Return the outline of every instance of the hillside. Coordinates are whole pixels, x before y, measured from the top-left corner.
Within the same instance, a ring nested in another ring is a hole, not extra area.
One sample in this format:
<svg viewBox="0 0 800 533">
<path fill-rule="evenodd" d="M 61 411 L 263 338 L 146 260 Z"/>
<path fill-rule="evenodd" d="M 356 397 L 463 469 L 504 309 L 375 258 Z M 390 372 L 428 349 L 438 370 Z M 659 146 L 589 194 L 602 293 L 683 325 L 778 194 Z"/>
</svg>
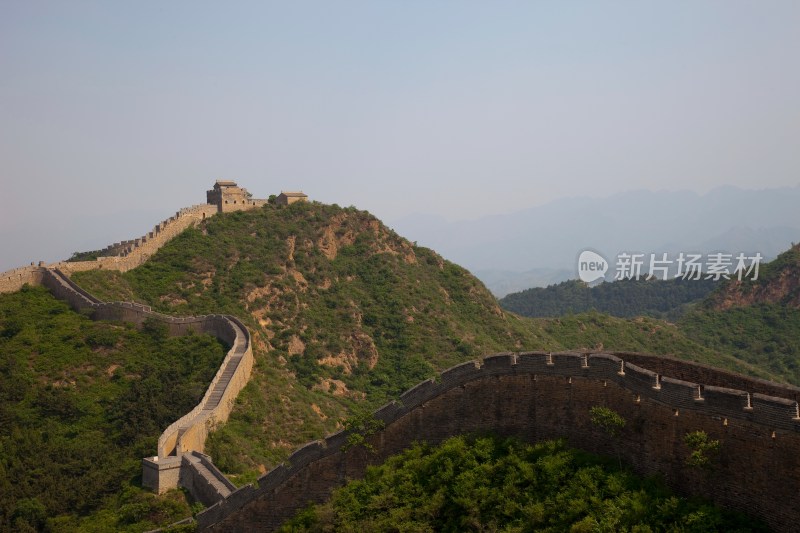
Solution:
<svg viewBox="0 0 800 533">
<path fill-rule="evenodd" d="M 761 266 L 758 280 L 745 283 L 735 280 L 726 281 L 704 301 L 702 305 L 685 315 L 678 323 L 679 328 L 687 337 L 700 344 L 735 356 L 739 359 L 783 377 L 793 384 L 800 384 L 800 246 L 795 245 L 772 261 Z"/>
<path fill-rule="evenodd" d="M 722 310 L 761 304 L 778 305 L 796 309 L 800 308 L 800 244 L 796 244 L 772 261 L 761 265 L 758 280 L 742 282 L 734 279 L 726 282 L 709 298 L 706 307 L 718 310 Z"/>
<path fill-rule="evenodd" d="M 41 287 L 26 288 L 15 293 L 0 295 L 0 488 L 0 531 L 143 531 L 184 517 L 191 510 L 182 492 L 176 490 L 161 499 L 140 488 L 141 457 L 152 453 L 161 430 L 198 402 L 226 351 L 215 338 L 201 334 L 167 339 L 164 328 L 152 323 L 139 332 L 131 326 L 94 321 L 74 311 Z"/>
<path fill-rule="evenodd" d="M 533 288 L 508 295 L 498 301 L 502 308 L 529 317 L 554 317 L 591 311 L 596 311 L 614 316 L 626 318 L 641 316 L 648 316 L 673 320 L 680 316 L 691 303 L 699 302 L 715 289 L 716 283 L 711 280 L 646 280 L 642 279 L 607 282 L 591 287 L 580 281 L 572 280 L 542 288 Z"/>
<path fill-rule="evenodd" d="M 74 274 L 74 280 L 104 300 L 135 299 L 174 315 L 226 312 L 242 318 L 253 333 L 256 363 L 250 384 L 243 390 L 229 422 L 209 438 L 207 450 L 226 473 L 240 474 L 236 482 L 246 482 L 286 457 L 293 448 L 338 427 L 340 419 L 357 406 L 374 407 L 445 367 L 489 353 L 506 350 L 611 349 L 671 354 L 773 379 L 781 379 L 688 339 L 669 324 L 651 319 L 628 321 L 598 314 L 578 315 L 565 320 L 530 320 L 502 311 L 486 288 L 464 269 L 445 260 L 431 250 L 413 245 L 390 230 L 368 213 L 351 208 L 299 203 L 286 207 L 269 205 L 257 210 L 212 216 L 167 244 L 144 265 L 126 273 L 95 271 Z"/>
</svg>

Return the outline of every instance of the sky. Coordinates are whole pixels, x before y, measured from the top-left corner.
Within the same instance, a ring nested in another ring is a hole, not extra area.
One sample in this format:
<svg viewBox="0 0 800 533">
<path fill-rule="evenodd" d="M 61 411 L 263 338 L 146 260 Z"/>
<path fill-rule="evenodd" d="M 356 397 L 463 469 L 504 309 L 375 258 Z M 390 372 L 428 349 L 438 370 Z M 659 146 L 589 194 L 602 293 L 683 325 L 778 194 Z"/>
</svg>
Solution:
<svg viewBox="0 0 800 533">
<path fill-rule="evenodd" d="M 303 190 L 314 200 L 366 209 L 388 221 L 424 213 L 459 220 L 515 211 L 576 195 L 602 197 L 628 190 L 689 190 L 702 193 L 723 185 L 762 188 L 800 185 L 800 1 L 717 0 L 653 2 L 613 1 L 399 1 L 120 2 L 3 0 L 0 13 L 0 270 L 137 237 L 179 208 L 205 202 L 205 191 L 218 179 L 233 179 L 260 198 L 286 190 Z"/>
</svg>

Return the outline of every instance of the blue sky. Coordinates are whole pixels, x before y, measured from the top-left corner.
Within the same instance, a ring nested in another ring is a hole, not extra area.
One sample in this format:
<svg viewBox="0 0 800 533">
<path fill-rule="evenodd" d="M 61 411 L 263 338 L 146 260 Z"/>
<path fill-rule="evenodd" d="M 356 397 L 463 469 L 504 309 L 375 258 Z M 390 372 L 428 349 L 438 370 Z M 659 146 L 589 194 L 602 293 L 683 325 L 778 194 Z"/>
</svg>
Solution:
<svg viewBox="0 0 800 533">
<path fill-rule="evenodd" d="M 542 2 L 400 1 L 252 2 L 33 2 L 9 0 L 0 3 L 0 250 L 0 271 L 34 259 L 54 260 L 70 251 L 139 235 L 180 207 L 205 201 L 204 192 L 217 179 L 234 179 L 258 196 L 300 188 L 319 201 L 364 208 L 389 221 L 418 213 L 433 213 L 454 221 L 517 210 L 576 195 L 602 196 L 634 189 L 687 189 L 703 192 L 724 184 L 755 188 L 798 185 L 800 162 L 800 1 Z M 124 219 L 127 225 L 108 222 L 112 216 Z"/>
</svg>

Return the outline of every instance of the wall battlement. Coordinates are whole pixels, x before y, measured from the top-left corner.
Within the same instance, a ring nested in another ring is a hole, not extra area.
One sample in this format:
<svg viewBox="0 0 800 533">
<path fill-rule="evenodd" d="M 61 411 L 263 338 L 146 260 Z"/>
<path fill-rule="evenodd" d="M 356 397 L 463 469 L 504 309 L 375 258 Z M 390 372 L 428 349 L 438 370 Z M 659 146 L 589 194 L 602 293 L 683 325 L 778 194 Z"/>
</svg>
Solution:
<svg viewBox="0 0 800 533">
<path fill-rule="evenodd" d="M 622 436 L 621 454 L 641 474 L 662 473 L 672 487 L 684 494 L 701 494 L 726 507 L 738 509 L 760 517 L 777 530 L 791 530 L 800 518 L 800 509 L 783 504 L 794 499 L 800 486 L 800 414 L 796 397 L 799 389 L 736 375 L 741 383 L 752 385 L 740 390 L 676 379 L 627 361 L 624 354 L 602 353 L 507 352 L 457 365 L 409 390 L 373 413 L 386 427 L 368 440 L 377 452 L 373 455 L 355 447 L 343 452 L 348 433 L 340 432 L 302 446 L 284 463 L 196 516 L 201 531 L 224 531 L 273 530 L 310 502 L 324 502 L 332 489 L 350 479 L 362 477 L 368 464 L 377 464 L 420 439 L 435 443 L 457 434 L 490 431 L 534 441 L 549 438 L 567 438 L 570 444 L 596 453 L 609 453 L 613 446 L 606 435 L 591 424 L 588 410 L 595 405 L 609 406 L 622 414 L 628 422 Z M 723 444 L 720 459 L 711 477 L 685 466 L 689 451 L 683 442 L 684 434 L 701 429 Z M 638 362 L 672 366 L 685 374 L 707 375 L 712 368 L 680 360 L 627 353 Z M 753 392 L 767 387 L 780 396 Z M 719 371 L 721 380 L 731 373 Z"/>
</svg>

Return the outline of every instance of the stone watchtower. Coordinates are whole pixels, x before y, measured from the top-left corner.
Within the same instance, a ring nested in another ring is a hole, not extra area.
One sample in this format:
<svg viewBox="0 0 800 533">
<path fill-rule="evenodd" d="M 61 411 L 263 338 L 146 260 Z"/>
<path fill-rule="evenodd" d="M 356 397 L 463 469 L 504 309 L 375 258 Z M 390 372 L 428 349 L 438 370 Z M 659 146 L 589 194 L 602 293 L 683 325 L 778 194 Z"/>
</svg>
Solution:
<svg viewBox="0 0 800 533">
<path fill-rule="evenodd" d="M 301 191 L 295 192 L 287 191 L 283 191 L 276 197 L 276 205 L 289 205 L 298 201 L 303 202 L 307 201 L 308 196 Z"/>
<path fill-rule="evenodd" d="M 207 191 L 207 203 L 217 206 L 218 212 L 227 212 L 251 209 L 256 206 L 257 202 L 253 200 L 250 193 L 245 189 L 240 187 L 233 181 L 227 181 L 217 180 L 212 189 Z"/>
</svg>

